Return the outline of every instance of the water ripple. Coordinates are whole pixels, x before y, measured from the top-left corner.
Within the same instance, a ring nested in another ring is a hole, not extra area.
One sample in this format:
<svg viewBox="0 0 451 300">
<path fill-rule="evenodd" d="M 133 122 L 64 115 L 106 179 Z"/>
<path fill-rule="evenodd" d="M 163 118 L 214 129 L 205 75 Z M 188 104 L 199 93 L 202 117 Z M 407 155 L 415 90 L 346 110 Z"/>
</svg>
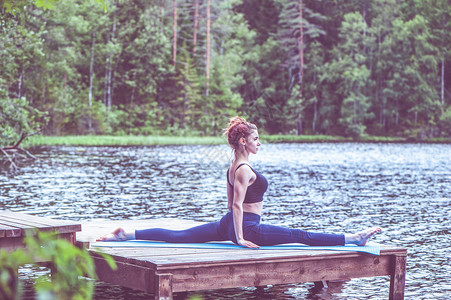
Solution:
<svg viewBox="0 0 451 300">
<path fill-rule="evenodd" d="M 258 155 L 252 158 L 253 166 L 268 178 L 270 185 L 265 199 L 264 222 L 272 224 L 329 232 L 352 231 L 377 224 L 384 228 L 384 232 L 376 237 L 377 242 L 408 247 L 406 299 L 451 299 L 451 286 L 448 281 L 451 270 L 451 157 L 451 145 L 403 144 L 351 144 L 288 144 L 264 145 Z M 40 160 L 23 168 L 14 178 L 0 173 L 0 208 L 74 220 L 87 220 L 93 218 L 126 219 L 171 217 L 214 222 L 227 211 L 225 174 L 231 154 L 227 145 L 211 146 L 97 147 L 56 147 L 35 149 Z M 359 299 L 363 293 L 366 299 L 387 298 L 389 277 L 359 279 L 335 283 L 326 290 L 318 291 L 310 284 L 272 286 L 262 289 L 248 288 L 201 292 L 202 297 L 209 299 Z M 96 288 L 96 299 L 145 299 L 146 294 L 101 283 Z"/>
</svg>

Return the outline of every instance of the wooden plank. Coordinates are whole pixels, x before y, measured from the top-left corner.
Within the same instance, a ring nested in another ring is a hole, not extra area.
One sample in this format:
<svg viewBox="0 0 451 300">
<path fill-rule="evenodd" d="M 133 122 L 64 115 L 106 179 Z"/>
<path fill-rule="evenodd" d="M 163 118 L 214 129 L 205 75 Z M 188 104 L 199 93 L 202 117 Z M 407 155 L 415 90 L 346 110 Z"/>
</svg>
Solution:
<svg viewBox="0 0 451 300">
<path fill-rule="evenodd" d="M 168 273 L 169 274 L 157 274 L 159 273 L 155 274 L 155 280 L 154 287 L 155 285 L 154 291 L 155 299 L 162 300 L 170 300 L 172 299 L 173 287 L 173 283 L 172 274 Z"/>
<path fill-rule="evenodd" d="M 390 285 L 389 300 L 400 300 L 404 299 L 405 282 L 406 272 L 406 255 L 397 255 L 392 258 L 392 264 L 390 278 Z"/>
<path fill-rule="evenodd" d="M 335 255 L 334 251 L 300 251 L 296 252 L 292 250 L 288 251 L 281 251 L 251 250 L 250 249 L 217 251 L 217 249 L 209 249 L 210 251 L 194 253 L 190 252 L 185 254 L 181 253 L 177 255 L 172 255 L 170 251 L 175 249 L 167 249 L 169 254 L 165 255 L 153 256 L 149 249 L 137 249 L 133 256 L 123 255 L 129 253 L 125 248 L 118 248 L 114 250 L 101 248 L 103 252 L 112 256 L 117 260 L 132 263 L 146 267 L 160 266 L 178 268 L 189 268 L 192 266 L 206 266 L 221 265 L 227 263 L 232 263 L 239 262 L 242 264 L 258 261 L 267 261 L 271 259 L 275 259 L 295 257 L 299 259 L 303 257 L 330 255 Z M 345 255 L 357 255 L 357 252 L 350 252 Z M 90 251 L 96 251 L 95 248 Z"/>
<path fill-rule="evenodd" d="M 11 229 L 5 229 L 5 238 L 22 236 L 21 237 L 27 236 L 25 235 L 29 234 L 34 234 L 37 229 L 36 227 L 18 223 L 13 221 L 10 221 L 0 220 L 1 226 L 8 227 Z M 51 228 L 41 228 L 44 230 L 49 230 L 53 228 Z"/>
<path fill-rule="evenodd" d="M 22 248 L 24 247 L 23 238 L 23 237 L 19 236 L 21 237 L 16 237 L 4 238 L 0 239 L 0 249 L 8 252 L 13 251 L 17 249 Z"/>
<path fill-rule="evenodd" d="M 302 255 L 299 253 L 285 253 L 286 256 L 268 253 L 253 257 L 248 257 L 237 259 L 237 253 L 240 251 L 229 251 L 228 255 L 220 254 L 220 260 L 209 260 L 204 258 L 209 254 L 200 254 L 196 256 L 192 256 L 183 263 L 174 264 L 172 260 L 176 256 L 170 256 L 166 257 L 164 263 L 147 254 L 145 257 L 139 257 L 136 253 L 132 256 L 122 256 L 119 252 L 113 253 L 106 251 L 105 253 L 112 255 L 115 260 L 152 268 L 160 270 L 169 270 L 200 267 L 211 267 L 233 265 L 238 263 L 241 265 L 248 265 L 257 263 L 268 264 L 266 263 L 289 261 L 287 262 L 315 260 L 317 261 L 335 258 L 349 258 L 366 256 L 373 257 L 372 255 L 355 253 L 356 252 L 347 253 L 330 251 L 326 253 L 318 253 L 318 251 L 304 251 L 311 253 Z"/>
<path fill-rule="evenodd" d="M 173 277 L 173 292 L 239 287 L 242 286 L 258 286 L 274 284 L 283 284 L 331 280 L 343 280 L 351 278 L 381 276 L 390 274 L 391 257 L 385 257 L 376 259 L 370 256 L 366 256 L 359 259 L 355 258 L 341 259 L 343 258 L 335 258 L 328 260 L 292 261 L 265 263 L 259 263 L 244 265 L 240 264 L 221 266 L 171 270 Z"/>
<path fill-rule="evenodd" d="M 0 222 L 3 224 L 11 226 L 15 226 L 19 228 L 34 228 L 38 227 L 47 228 L 47 227 L 51 228 L 54 226 L 44 224 L 39 222 L 36 222 L 25 219 L 14 218 L 9 216 L 5 216 L 1 214 L 0 215 Z"/>
<path fill-rule="evenodd" d="M 21 235 L 13 237 L 11 236 L 3 238 L 0 239 L 0 249 L 10 252 L 11 251 L 25 247 L 24 242 L 24 238 L 21 233 Z M 59 234 L 59 238 L 65 239 L 71 243 L 73 244 L 75 241 L 75 233 L 65 233 L 63 234 Z"/>
<path fill-rule="evenodd" d="M 72 232 L 81 231 L 81 224 L 76 223 L 72 221 L 64 220 L 60 220 L 41 217 L 29 215 L 21 213 L 6 211 L 0 211 L 0 223 L 13 227 L 22 228 L 28 230 L 33 228 L 37 228 L 42 231 L 55 230 L 60 233 L 67 233 Z"/>
<path fill-rule="evenodd" d="M 35 234 L 36 230 L 45 231 L 54 230 L 59 234 L 60 238 L 64 238 L 74 245 L 75 241 L 75 230 L 81 230 L 81 225 L 68 221 L 61 221 L 48 219 L 40 217 L 32 216 L 20 213 L 5 211 L 0 211 L 0 249 L 11 251 L 25 247 L 24 242 L 24 237 L 29 234 Z"/>
<path fill-rule="evenodd" d="M 310 251 L 302 251 L 310 253 L 288 252 L 271 253 L 270 251 L 264 251 L 256 253 L 250 250 L 247 254 L 240 251 L 229 251 L 227 255 L 220 253 L 210 253 L 202 256 L 198 255 L 186 255 L 162 257 L 148 257 L 148 260 L 159 266 L 179 268 L 177 267 L 184 267 L 188 268 L 194 266 L 226 264 L 240 261 L 242 264 L 253 263 L 260 261 L 268 261 L 286 259 L 290 259 L 296 256 L 298 260 L 307 259 L 310 257 L 315 256 L 319 258 L 324 258 L 335 254 L 330 251 L 329 252 L 323 251 L 316 251 L 313 253 Z M 353 251 L 353 255 L 357 255 Z"/>
<path fill-rule="evenodd" d="M 51 226 L 50 222 L 52 222 L 53 221 L 49 218 L 45 218 L 28 214 L 26 214 L 18 212 L 7 211 L 3 210 L 4 211 L 0 211 L 0 218 L 5 220 L 18 221 L 24 224 L 28 223 L 33 224 L 32 226 L 38 225 L 41 226 Z"/>
<path fill-rule="evenodd" d="M 279 250 L 275 251 L 243 249 L 229 250 L 210 249 L 210 251 L 199 251 L 193 252 L 189 251 L 185 252 L 181 249 L 168 248 L 166 255 L 154 255 L 155 251 L 165 251 L 152 248 L 134 248 L 133 250 L 125 248 L 102 248 L 102 251 L 113 256 L 119 261 L 127 261 L 136 260 L 132 263 L 143 266 L 161 266 L 178 268 L 179 266 L 189 268 L 193 266 L 209 266 L 237 261 L 243 264 L 250 263 L 260 260 L 269 261 L 275 259 L 295 257 L 299 260 L 307 260 L 314 256 L 318 259 L 327 259 L 337 255 L 341 257 L 364 255 L 370 255 L 354 252 L 326 251 L 290 250 Z M 400 254 L 405 253 L 405 249 L 394 249 L 393 247 L 388 251 L 382 251 L 382 255 L 390 255 L 394 253 Z M 174 251 L 179 251 L 176 256 Z"/>
<path fill-rule="evenodd" d="M 226 255 L 224 252 L 220 253 L 215 252 L 207 253 L 202 255 L 198 254 L 191 254 L 172 256 L 149 256 L 139 258 L 142 260 L 146 260 L 155 264 L 166 268 L 171 267 L 177 268 L 182 267 L 188 268 L 193 266 L 212 265 L 232 263 L 238 261 L 243 264 L 252 263 L 259 261 L 270 261 L 274 260 L 279 261 L 285 259 L 291 260 L 293 256 L 298 260 L 309 260 L 313 257 L 316 259 L 327 259 L 334 256 L 345 257 L 351 257 L 360 256 L 360 254 L 355 252 L 323 251 L 310 251 L 306 250 L 298 251 L 287 251 L 279 250 L 275 251 L 257 250 L 229 250 Z"/>
<path fill-rule="evenodd" d="M 79 224 L 69 220 L 52 219 L 52 218 L 43 217 L 27 214 L 19 212 L 15 212 L 3 210 L 1 210 L 0 213 L 0 217 L 3 216 L 8 217 L 12 219 L 23 221 L 28 221 L 36 223 L 41 225 L 48 226 L 58 226 L 62 224 L 66 225 L 70 224 L 75 225 L 79 225 Z"/>
<path fill-rule="evenodd" d="M 92 250 L 96 250 L 105 252 L 112 255 L 117 255 L 124 256 L 132 258 L 141 259 L 145 259 L 149 257 L 155 258 L 156 257 L 161 256 L 165 257 L 170 256 L 194 254 L 201 255 L 205 255 L 216 252 L 221 253 L 224 255 L 228 255 L 230 252 L 230 250 L 224 249 L 205 249 L 183 248 L 134 248 L 130 247 L 124 248 L 107 248 L 101 247 L 99 248 L 91 248 Z"/>
<path fill-rule="evenodd" d="M 20 228 L 12 227 L 8 225 L 0 224 L 0 238 L 16 237 L 21 236 L 22 236 L 22 229 Z"/>
<path fill-rule="evenodd" d="M 58 237 L 61 239 L 65 239 L 73 245 L 75 245 L 76 241 L 76 236 L 75 232 L 71 232 L 67 233 L 58 233 Z"/>
<path fill-rule="evenodd" d="M 95 264 L 96 270 L 97 275 L 99 280 L 126 287 L 143 291 L 150 293 L 155 293 L 154 284 L 154 273 L 151 269 L 123 262 L 116 262 L 117 268 L 116 270 L 112 270 L 102 257 L 97 256 L 93 254 L 93 259 Z"/>
</svg>

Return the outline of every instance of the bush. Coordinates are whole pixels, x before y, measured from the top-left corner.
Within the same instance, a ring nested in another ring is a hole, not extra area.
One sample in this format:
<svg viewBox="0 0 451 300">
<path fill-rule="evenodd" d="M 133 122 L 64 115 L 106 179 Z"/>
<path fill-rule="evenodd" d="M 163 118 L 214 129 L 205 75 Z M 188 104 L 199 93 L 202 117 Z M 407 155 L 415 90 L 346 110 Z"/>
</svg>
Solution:
<svg viewBox="0 0 451 300">
<path fill-rule="evenodd" d="M 365 133 L 366 126 L 365 126 L 361 124 L 349 124 L 346 129 L 345 131 L 346 135 L 352 138 L 353 140 L 358 141 L 362 139 L 364 137 Z"/>
<path fill-rule="evenodd" d="M 56 233 L 43 233 L 39 232 L 35 235 L 25 237 L 25 250 L 19 249 L 9 253 L 3 250 L 0 253 L 0 295 L 1 299 L 16 299 L 20 298 L 18 294 L 17 274 L 19 266 L 32 263 L 37 260 L 48 262 L 52 271 L 51 280 L 45 275 L 38 278 L 35 283 L 35 289 L 38 295 L 47 299 L 91 299 L 93 294 L 94 288 L 92 280 L 81 279 L 80 277 L 96 278 L 94 263 L 90 255 L 86 249 L 80 249 L 74 246 L 66 240 L 62 239 L 58 239 Z M 116 268 L 114 261 L 110 256 L 104 255 L 103 256 L 112 269 Z"/>
<path fill-rule="evenodd" d="M 21 248 L 11 253 L 4 251 L 5 250 L 0 251 L 0 299 L 15 299 L 19 298 L 17 292 L 19 289 L 17 278 L 18 278 L 18 268 L 22 265 L 30 262 L 30 257 Z"/>
<path fill-rule="evenodd" d="M 439 124 L 445 136 L 451 137 L 451 106 L 449 106 L 440 118 Z"/>
<path fill-rule="evenodd" d="M 16 99 L 10 99 L 7 97 L 2 96 L 0 89 L 0 147 L 10 145 L 18 141 L 22 133 L 26 134 L 30 134 L 40 129 L 39 121 L 43 121 L 40 119 L 46 119 L 44 114 L 30 106 L 28 101 L 24 98 Z"/>
</svg>

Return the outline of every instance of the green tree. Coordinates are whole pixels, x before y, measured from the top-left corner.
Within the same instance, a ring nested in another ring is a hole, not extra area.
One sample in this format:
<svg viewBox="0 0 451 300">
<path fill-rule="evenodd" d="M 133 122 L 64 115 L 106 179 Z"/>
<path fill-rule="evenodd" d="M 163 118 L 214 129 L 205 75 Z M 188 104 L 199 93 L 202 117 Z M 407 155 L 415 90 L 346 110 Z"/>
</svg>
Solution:
<svg viewBox="0 0 451 300">
<path fill-rule="evenodd" d="M 311 125 L 310 129 L 312 134 L 314 134 L 325 131 L 322 125 L 328 125 L 323 123 L 328 120 L 323 119 L 323 91 L 321 78 L 326 71 L 324 67 L 326 51 L 322 45 L 317 41 L 314 41 L 306 45 L 306 57 L 307 67 L 304 74 L 304 87 L 303 91 L 306 99 L 305 118 L 305 122 L 309 121 Z"/>
<path fill-rule="evenodd" d="M 0 89 L 0 148 L 13 145 L 19 140 L 22 134 L 29 135 L 40 131 L 40 120 L 44 115 L 39 111 L 30 106 L 29 102 L 25 98 L 13 99 L 2 97 Z"/>
<path fill-rule="evenodd" d="M 429 0 L 427 1 L 414 1 L 415 5 L 414 6 L 425 18 L 428 24 L 431 36 L 431 42 L 436 49 L 439 66 L 439 73 L 440 79 L 439 84 L 435 87 L 439 94 L 440 98 L 441 112 L 442 115 L 451 104 L 451 84 L 448 78 L 450 73 L 449 70 L 451 67 L 451 49 L 449 46 L 451 43 L 451 10 L 449 1 L 444 0 L 434 1 Z"/>
<path fill-rule="evenodd" d="M 395 0 L 376 0 L 373 5 L 373 9 L 375 16 L 372 21 L 372 27 L 368 30 L 375 36 L 376 40 L 373 50 L 374 56 L 372 63 L 372 78 L 375 84 L 375 89 L 373 93 L 373 105 L 372 109 L 376 117 L 371 125 L 373 134 L 387 134 L 391 127 L 398 128 L 399 124 L 399 103 L 402 90 L 402 86 L 406 85 L 406 77 L 402 76 L 403 69 L 402 52 L 396 48 L 398 40 L 392 40 L 396 34 L 394 23 L 399 17 L 401 12 L 399 3 Z"/>
<path fill-rule="evenodd" d="M 392 102 L 396 105 L 395 111 L 397 120 L 396 121 L 400 127 L 398 130 L 407 130 L 411 131 L 416 128 L 426 128 L 433 124 L 429 122 L 435 122 L 439 109 L 439 98 L 434 87 L 439 79 L 437 75 L 437 59 L 434 53 L 435 49 L 430 42 L 430 36 L 429 29 L 424 18 L 417 15 L 414 19 L 406 22 L 398 19 L 394 21 L 394 33 L 387 40 L 387 49 L 385 55 L 392 57 L 396 55 L 397 61 L 393 63 L 393 77 L 388 79 L 386 92 L 391 95 Z"/>
<path fill-rule="evenodd" d="M 236 1 L 234 7 L 234 11 L 243 14 L 249 29 L 253 31 L 255 35 L 255 46 L 264 44 L 269 38 L 271 36 L 277 32 L 279 22 L 280 4 L 273 0 L 248 0 L 246 1 Z"/>
<path fill-rule="evenodd" d="M 367 26 L 360 13 L 350 13 L 344 16 L 344 21 L 340 29 L 340 43 L 333 51 L 333 59 L 328 65 L 329 78 L 333 78 L 338 88 L 336 92 L 340 95 L 340 114 L 339 123 L 343 128 L 345 134 L 354 138 L 359 139 L 365 132 L 366 127 L 364 123 L 374 115 L 369 111 L 370 105 L 369 90 L 370 80 L 370 72 L 368 68 L 368 58 L 365 54 L 365 48 L 370 47 L 372 42 L 370 36 L 364 34 L 367 30 Z"/>
</svg>

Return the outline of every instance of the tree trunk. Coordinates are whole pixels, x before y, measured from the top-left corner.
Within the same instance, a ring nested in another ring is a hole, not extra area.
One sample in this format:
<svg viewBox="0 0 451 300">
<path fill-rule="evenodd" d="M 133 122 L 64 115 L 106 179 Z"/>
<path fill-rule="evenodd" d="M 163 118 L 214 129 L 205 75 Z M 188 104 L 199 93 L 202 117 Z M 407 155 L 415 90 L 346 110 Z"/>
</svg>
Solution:
<svg viewBox="0 0 451 300">
<path fill-rule="evenodd" d="M 19 77 L 18 88 L 18 98 L 20 99 L 22 96 L 22 89 L 23 75 L 23 71 L 22 69 Z"/>
<path fill-rule="evenodd" d="M 112 62 L 111 64 L 112 57 L 112 53 L 110 56 L 109 63 L 107 81 L 107 104 L 106 104 L 108 113 L 111 109 L 112 101 L 111 93 L 113 92 L 111 91 L 112 85 Z"/>
<path fill-rule="evenodd" d="M 112 94 L 113 94 L 112 90 L 113 80 L 112 82 L 113 64 L 113 56 L 114 52 L 112 50 L 110 54 L 110 55 L 108 71 L 108 91 L 107 106 L 107 110 L 109 111 L 111 110 L 112 100 Z M 111 40 L 114 44 L 114 40 L 116 36 L 116 14 L 118 2 L 118 0 L 115 1 L 115 6 L 113 14 L 113 28 L 111 32 Z"/>
<path fill-rule="evenodd" d="M 207 20 L 206 39 L 206 97 L 210 96 L 209 95 L 209 83 L 210 71 L 209 73 L 210 65 L 210 29 L 211 25 L 210 8 L 210 0 L 207 0 Z"/>
<path fill-rule="evenodd" d="M 354 125 L 358 125 L 359 123 L 359 119 L 357 107 L 357 100 L 354 95 L 353 108 L 354 116 L 353 120 L 354 119 L 353 123 Z"/>
<path fill-rule="evenodd" d="M 165 0 L 160 0 L 160 22 L 161 30 L 161 34 L 164 34 L 164 27 L 165 9 Z"/>
<path fill-rule="evenodd" d="M 90 133 L 92 129 L 92 99 L 93 79 L 93 72 L 94 58 L 95 52 L 94 54 L 95 40 L 95 33 L 93 30 L 92 35 L 91 55 L 90 66 L 90 71 L 89 90 L 89 95 L 88 99 L 89 103 L 89 112 L 88 127 Z"/>
<path fill-rule="evenodd" d="M 317 90 L 316 88 L 314 94 L 315 98 L 313 108 L 314 108 L 312 124 L 312 134 L 315 134 L 316 132 L 316 127 L 318 116 L 318 99 L 319 99 Z M 315 72 L 313 75 L 313 83 L 317 85 L 315 86 L 318 86 L 317 74 Z"/>
<path fill-rule="evenodd" d="M 317 99 L 315 99 L 314 104 L 314 109 L 312 125 L 312 133 L 315 134 L 316 132 L 317 115 L 318 114 L 317 109 L 317 103 L 318 103 Z"/>
<path fill-rule="evenodd" d="M 46 84 L 44 83 L 42 90 L 42 94 L 43 102 L 44 106 L 46 103 Z"/>
<path fill-rule="evenodd" d="M 199 0 L 195 0 L 194 20 L 193 33 L 193 57 L 196 53 L 197 39 L 198 19 L 199 5 Z"/>
<path fill-rule="evenodd" d="M 304 58 L 304 50 L 303 31 L 303 0 L 300 0 L 299 3 L 299 13 L 300 21 L 299 25 L 300 27 L 299 44 L 300 64 L 300 77 L 299 81 L 301 85 L 302 83 L 303 78 Z M 302 96 L 302 90 L 301 92 L 301 98 Z"/>
<path fill-rule="evenodd" d="M 379 119 L 379 123 L 381 127 L 381 129 L 385 134 L 386 126 L 386 119 L 385 108 L 386 102 L 384 98 L 381 102 L 380 113 Z"/>
<path fill-rule="evenodd" d="M 303 133 L 302 119 L 302 115 L 300 114 L 298 118 L 297 128 L 298 134 L 298 135 L 302 135 Z"/>
<path fill-rule="evenodd" d="M 445 52 L 446 51 L 442 50 L 441 70 L 441 113 L 443 114 L 445 107 L 444 99 L 445 95 Z M 446 27 L 447 23 L 446 19 L 445 14 L 442 14 L 442 28 L 443 32 L 446 32 Z"/>
<path fill-rule="evenodd" d="M 363 23 L 365 23 L 366 25 L 367 7 L 366 2 L 365 0 L 363 4 L 362 11 Z M 364 26 L 363 33 L 363 38 L 366 39 L 367 34 L 366 27 L 367 26 Z M 363 48 L 363 52 L 366 57 L 367 55 L 366 50 L 367 52 L 366 45 L 364 42 Z"/>
<path fill-rule="evenodd" d="M 106 61 L 106 66 L 105 70 L 104 85 L 103 102 L 104 106 L 107 107 L 107 100 L 108 94 L 107 96 L 108 88 L 108 76 L 109 64 L 109 60 L 107 56 Z"/>
<path fill-rule="evenodd" d="M 174 68 L 176 66 L 177 52 L 177 0 L 173 0 L 173 64 Z"/>
<path fill-rule="evenodd" d="M 300 63 L 299 78 L 299 82 L 300 86 L 299 89 L 300 93 L 299 96 L 301 101 L 302 101 L 303 93 L 303 84 L 302 86 L 303 80 L 304 56 L 304 51 L 303 30 L 303 0 L 299 0 L 299 27 L 300 31 L 299 38 L 299 46 L 298 44 L 299 49 Z M 298 117 L 298 123 L 297 125 L 298 135 L 302 135 L 303 133 L 302 120 L 302 111 L 300 111 Z"/>
<path fill-rule="evenodd" d="M 132 90 L 130 101 L 130 104 L 133 108 L 135 96 L 136 90 L 136 86 L 135 84 Z M 133 76 L 133 80 L 135 83 L 137 79 L 136 72 L 134 72 Z"/>
<path fill-rule="evenodd" d="M 444 110 L 445 105 L 444 100 L 444 90 L 445 72 L 445 63 L 444 54 L 443 52 L 443 57 L 441 63 L 441 101 L 442 115 Z"/>
<path fill-rule="evenodd" d="M 397 129 L 398 129 L 399 121 L 399 102 L 397 97 L 396 99 L 396 104 L 395 123 Z"/>
</svg>

